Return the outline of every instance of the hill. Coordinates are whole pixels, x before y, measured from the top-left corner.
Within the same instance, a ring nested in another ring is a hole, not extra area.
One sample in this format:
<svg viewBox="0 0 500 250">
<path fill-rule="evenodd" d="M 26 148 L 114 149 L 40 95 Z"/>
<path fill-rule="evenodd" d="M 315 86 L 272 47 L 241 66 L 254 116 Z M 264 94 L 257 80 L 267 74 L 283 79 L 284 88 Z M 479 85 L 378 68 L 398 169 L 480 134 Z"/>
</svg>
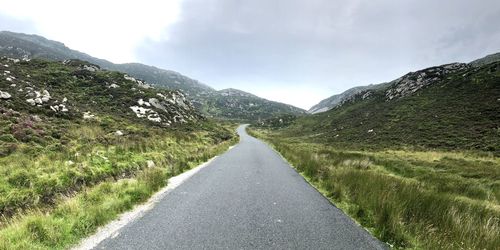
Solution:
<svg viewBox="0 0 500 250">
<path fill-rule="evenodd" d="M 156 88 L 147 83 L 120 72 L 102 70 L 99 66 L 79 60 L 67 60 L 60 62 L 37 59 L 18 59 L 2 57 L 0 61 L 0 215 L 0 249 L 65 249 L 135 205 L 146 200 L 161 187 L 165 186 L 167 179 L 203 162 L 225 150 L 237 140 L 232 126 L 222 123 L 215 124 L 201 115 L 180 91 Z"/>
<path fill-rule="evenodd" d="M 356 95 L 363 91 L 373 89 L 382 88 L 385 84 L 379 84 L 375 85 L 362 86 L 354 87 L 345 91 L 340 94 L 334 95 L 328 98 L 321 101 L 317 104 L 312 107 L 308 110 L 309 113 L 314 114 L 324 112 L 341 105 L 348 101 Z"/>
<path fill-rule="evenodd" d="M 246 92 L 234 89 L 224 89 L 212 94 L 203 107 L 204 113 L 212 114 L 216 117 L 224 117 L 235 120 L 257 122 L 264 119 L 269 119 L 273 117 L 278 117 L 282 115 L 287 115 L 298 116 L 307 114 L 304 110 L 290 105 L 267 100 Z"/>
<path fill-rule="evenodd" d="M 433 67 L 410 73 L 387 84 L 380 88 L 360 91 L 342 104 L 337 106 L 330 111 L 297 119 L 291 126 L 282 131 L 288 135 L 305 136 L 312 140 L 317 140 L 337 145 L 361 147 L 406 147 L 480 150 L 500 154 L 500 134 L 498 125 L 500 121 L 500 61 L 475 67 L 470 64 L 456 63 Z"/>
<path fill-rule="evenodd" d="M 500 183 L 500 61 L 493 61 L 489 63 L 485 61 L 478 64 L 453 63 L 411 72 L 379 88 L 361 91 L 327 112 L 292 119 L 266 120 L 260 128 L 254 127 L 251 132 L 267 141 L 278 151 L 313 185 L 347 214 L 378 238 L 396 249 L 497 249 L 500 243 Z"/>
<path fill-rule="evenodd" d="M 199 110 L 203 112 L 207 115 L 225 119 L 226 118 L 251 121 L 272 115 L 284 113 L 298 115 L 303 114 L 304 111 L 289 105 L 265 100 L 256 96 L 252 98 L 253 103 L 259 103 L 258 106 L 269 105 L 274 106 L 267 109 L 249 106 L 249 101 L 247 96 L 232 95 L 229 101 L 224 96 L 224 91 L 219 92 L 208 86 L 174 71 L 162 69 L 152 66 L 137 63 L 115 64 L 106 60 L 96 58 L 81 52 L 70 49 L 60 42 L 49 40 L 43 37 L 36 35 L 30 35 L 5 31 L 0 31 L 0 56 L 22 59 L 39 58 L 58 61 L 62 61 L 70 59 L 77 59 L 97 65 L 104 69 L 123 72 L 135 78 L 143 80 L 155 86 L 162 87 L 173 90 L 178 90 L 182 91 L 190 102 Z"/>
</svg>

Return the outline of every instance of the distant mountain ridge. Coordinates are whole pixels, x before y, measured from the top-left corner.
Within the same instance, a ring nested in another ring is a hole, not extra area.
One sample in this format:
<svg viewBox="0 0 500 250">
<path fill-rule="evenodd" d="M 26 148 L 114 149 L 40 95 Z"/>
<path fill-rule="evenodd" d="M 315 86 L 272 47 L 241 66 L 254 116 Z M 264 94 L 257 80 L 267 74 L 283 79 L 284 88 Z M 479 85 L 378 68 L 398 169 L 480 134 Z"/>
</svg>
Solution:
<svg viewBox="0 0 500 250">
<path fill-rule="evenodd" d="M 411 89 L 409 90 L 397 89 L 393 89 L 393 95 L 398 95 L 397 91 L 407 91 L 414 92 L 438 79 L 438 77 L 443 74 L 448 74 L 456 71 L 465 69 L 467 67 L 480 67 L 495 62 L 500 61 L 500 53 L 495 53 L 473 61 L 467 64 L 463 63 L 452 63 L 407 73 L 407 74 L 399 78 L 389 82 L 377 84 L 373 84 L 366 86 L 359 86 L 351 88 L 339 94 L 334 95 L 321 101 L 309 109 L 307 113 L 315 114 L 323 112 L 339 107 L 355 98 L 359 93 L 371 93 L 370 90 L 374 90 L 381 89 L 402 81 L 406 81 L 406 85 L 403 85 Z M 414 85 L 412 86 L 406 86 L 407 85 Z"/>
<path fill-rule="evenodd" d="M 35 35 L 30 35 L 5 31 L 0 31 L 0 56 L 4 56 L 14 58 L 42 58 L 50 60 L 61 61 L 72 59 L 77 59 L 85 61 L 98 65 L 104 69 L 123 72 L 152 84 L 156 86 L 163 87 L 173 90 L 181 90 L 197 109 L 202 111 L 206 115 L 221 118 L 244 120 L 257 120 L 266 117 L 284 114 L 300 115 L 305 114 L 304 110 L 285 104 L 266 100 L 257 96 L 234 89 L 218 91 L 207 85 L 176 72 L 138 63 L 115 64 L 109 61 L 93 57 L 89 55 L 69 48 L 60 42 L 49 40 L 41 36 Z M 251 103 L 257 105 L 250 105 L 247 99 L 249 98 L 253 99 Z M 272 107 L 264 109 L 262 105 L 271 105 Z M 238 107 L 237 111 L 234 107 Z"/>
</svg>

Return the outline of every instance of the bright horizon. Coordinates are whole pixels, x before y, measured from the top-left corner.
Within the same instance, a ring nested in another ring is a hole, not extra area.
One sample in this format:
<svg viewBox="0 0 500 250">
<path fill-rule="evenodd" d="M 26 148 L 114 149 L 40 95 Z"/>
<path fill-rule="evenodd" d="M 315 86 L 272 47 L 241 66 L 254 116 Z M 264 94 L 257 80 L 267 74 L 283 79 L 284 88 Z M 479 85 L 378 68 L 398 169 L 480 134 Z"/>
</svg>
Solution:
<svg viewBox="0 0 500 250">
<path fill-rule="evenodd" d="M 266 1 L 262 0 L 242 3 L 224 0 L 118 1 L 103 1 L 90 0 L 78 5 L 66 1 L 56 0 L 43 2 L 30 0 L 6 1 L 0 2 L 0 29 L 39 35 L 61 42 L 70 48 L 117 63 L 137 62 L 175 71 L 204 83 L 216 89 L 234 88 L 249 92 L 264 98 L 293 105 L 306 110 L 323 99 L 356 86 L 380 83 L 392 80 L 410 71 L 451 62 L 467 62 L 500 51 L 500 31 L 490 24 L 500 23 L 500 2 L 487 0 L 479 2 L 464 1 L 407 1 L 400 3 L 385 1 L 353 1 L 347 2 L 322 0 Z"/>
</svg>

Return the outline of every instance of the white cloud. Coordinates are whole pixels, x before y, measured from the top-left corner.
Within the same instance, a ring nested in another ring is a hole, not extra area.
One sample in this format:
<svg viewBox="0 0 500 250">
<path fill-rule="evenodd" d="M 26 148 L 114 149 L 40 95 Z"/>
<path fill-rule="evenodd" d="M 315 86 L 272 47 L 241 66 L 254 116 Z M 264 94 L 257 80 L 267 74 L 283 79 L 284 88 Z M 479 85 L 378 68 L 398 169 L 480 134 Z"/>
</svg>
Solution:
<svg viewBox="0 0 500 250">
<path fill-rule="evenodd" d="M 108 59 L 114 62 L 130 62 L 136 60 L 134 49 L 146 39 L 156 41 L 168 39 L 163 31 L 178 19 L 180 12 L 180 0 L 153 0 L 131 1 L 108 0 L 104 1 L 94 0 L 79 1 L 49 0 L 42 1 L 34 0 L 18 0 L 12 1 L 0 0 L 0 14 L 23 20 L 30 21 L 35 24 L 37 33 L 50 39 L 64 42 L 68 47 L 82 51 L 97 57 Z"/>
</svg>

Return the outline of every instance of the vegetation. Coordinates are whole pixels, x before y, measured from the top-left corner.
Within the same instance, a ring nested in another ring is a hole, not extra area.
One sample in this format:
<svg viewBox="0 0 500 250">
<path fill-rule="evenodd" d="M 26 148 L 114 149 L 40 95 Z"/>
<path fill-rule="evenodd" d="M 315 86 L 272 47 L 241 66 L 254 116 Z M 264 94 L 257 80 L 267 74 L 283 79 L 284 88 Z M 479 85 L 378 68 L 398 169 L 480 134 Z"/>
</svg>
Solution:
<svg viewBox="0 0 500 250">
<path fill-rule="evenodd" d="M 2 57 L 0 64 L 3 76 L 0 80 L 0 91 L 10 94 L 0 100 L 0 249 L 60 249 L 68 247 L 136 204 L 144 201 L 166 183 L 167 179 L 199 164 L 224 151 L 237 141 L 233 124 L 209 121 L 198 114 L 180 92 L 150 88 L 145 83 L 125 77 L 123 73 L 100 70 L 97 66 L 81 61 L 50 62 L 42 60 L 20 61 Z M 132 110 L 131 106 L 140 106 L 155 111 L 142 115 Z M 28 102 L 29 98 L 38 99 L 36 103 Z M 156 97 L 156 106 L 150 101 Z"/>
<path fill-rule="evenodd" d="M 383 148 L 425 150 L 429 149 L 452 150 L 474 150 L 480 152 L 487 152 L 500 157 L 500 61 L 478 67 L 469 67 L 450 74 L 442 74 L 431 84 L 420 89 L 411 95 L 390 100 L 387 97 L 388 89 L 394 89 L 395 85 L 387 85 L 383 88 L 361 93 L 342 105 L 327 112 L 302 117 L 280 132 L 284 137 L 302 136 L 310 141 L 324 143 L 354 150 Z M 370 94 L 368 98 L 362 98 L 366 93 Z"/>
<path fill-rule="evenodd" d="M 78 59 L 98 65 L 104 69 L 123 72 L 139 79 L 142 79 L 155 86 L 175 90 L 181 90 L 193 104 L 197 109 L 207 116 L 248 122 L 271 117 L 280 114 L 292 114 L 296 115 L 305 113 L 305 111 L 295 107 L 281 103 L 266 100 L 262 98 L 237 90 L 232 91 L 228 96 L 228 90 L 224 90 L 218 91 L 196 80 L 192 79 L 174 71 L 162 69 L 137 63 L 115 64 L 105 60 L 96 58 L 80 52 L 68 48 L 60 42 L 52 41 L 36 35 L 30 35 L 5 31 L 0 31 L 0 56 L 4 56 L 16 58 L 39 58 L 49 60 L 59 60 Z"/>
<path fill-rule="evenodd" d="M 500 122 L 500 61 L 484 65 L 472 66 L 461 64 L 437 67 L 410 73 L 398 80 L 383 85 L 379 88 L 362 91 L 346 99 L 333 109 L 324 113 L 292 119 L 281 124 L 271 119 L 251 131 L 255 135 L 266 140 L 315 186 L 343 210 L 380 239 L 397 248 L 408 249 L 497 249 L 500 245 Z"/>
<path fill-rule="evenodd" d="M 279 152 L 308 180 L 345 212 L 371 231 L 375 236 L 396 248 L 423 249 L 497 249 L 500 243 L 500 159 L 491 155 L 468 153 L 433 151 L 399 151 L 393 150 L 355 151 L 325 145 L 321 143 L 303 142 L 303 139 L 293 138 L 282 139 L 280 133 L 251 129 L 252 134 L 266 140 Z"/>
</svg>

